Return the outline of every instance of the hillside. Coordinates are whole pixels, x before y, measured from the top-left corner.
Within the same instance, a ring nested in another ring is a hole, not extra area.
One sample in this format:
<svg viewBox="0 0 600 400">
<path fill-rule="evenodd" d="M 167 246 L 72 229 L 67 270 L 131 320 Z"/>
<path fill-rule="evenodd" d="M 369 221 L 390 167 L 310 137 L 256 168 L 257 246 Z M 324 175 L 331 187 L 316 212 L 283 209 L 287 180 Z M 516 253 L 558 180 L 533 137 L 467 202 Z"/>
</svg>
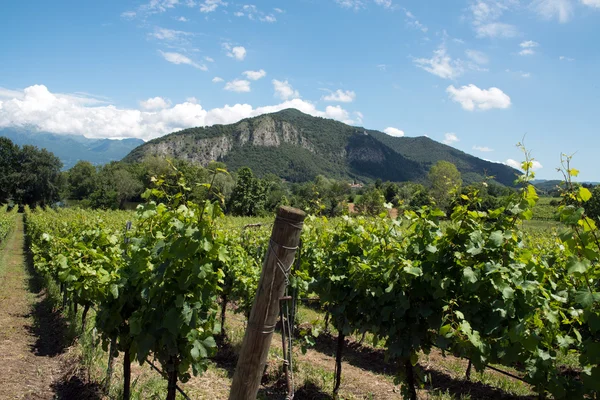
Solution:
<svg viewBox="0 0 600 400">
<path fill-rule="evenodd" d="M 518 171 L 508 166 L 483 160 L 425 137 L 412 138 L 392 137 L 381 132 L 350 126 L 337 121 L 311 116 L 294 109 L 288 109 L 279 112 L 242 120 L 236 124 L 191 128 L 152 140 L 134 149 L 124 160 L 132 162 L 142 159 L 146 155 L 159 155 L 184 159 L 205 165 L 213 160 L 225 162 L 231 170 L 247 165 L 259 175 L 272 173 L 291 181 L 301 181 L 308 180 L 319 174 L 331 177 L 362 181 L 377 179 L 396 181 L 424 181 L 430 167 L 439 160 L 446 160 L 454 163 L 463 175 L 463 180 L 468 183 L 482 180 L 485 175 L 495 176 L 497 181 L 506 185 L 512 185 Z"/>
<path fill-rule="evenodd" d="M 80 160 L 86 160 L 96 165 L 100 165 L 120 160 L 130 152 L 130 151 L 144 142 L 140 139 L 125 139 L 121 140 L 99 139 L 89 139 L 83 136 L 77 135 L 62 135 L 40 132 L 35 132 L 25 129 L 11 129 L 0 129 L 0 135 L 8 138 L 14 143 L 18 145 L 33 145 L 39 148 L 45 148 L 55 154 L 63 162 L 63 169 L 69 169 Z"/>
</svg>

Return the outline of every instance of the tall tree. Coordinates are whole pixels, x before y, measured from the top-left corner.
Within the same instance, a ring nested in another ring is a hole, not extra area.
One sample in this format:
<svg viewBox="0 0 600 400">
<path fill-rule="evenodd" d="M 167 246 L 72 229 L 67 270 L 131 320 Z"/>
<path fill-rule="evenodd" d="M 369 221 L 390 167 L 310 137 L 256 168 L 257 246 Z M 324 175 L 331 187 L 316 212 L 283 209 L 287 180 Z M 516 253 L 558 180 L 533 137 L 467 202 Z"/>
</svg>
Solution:
<svg viewBox="0 0 600 400">
<path fill-rule="evenodd" d="M 35 146 L 25 145 L 22 148 L 17 158 L 18 171 L 15 175 L 15 181 L 18 186 L 14 192 L 15 201 L 21 204 L 26 204 L 32 206 L 44 206 L 52 204 L 60 199 L 60 172 L 62 167 L 62 163 L 59 158 L 45 149 L 39 149 Z"/>
<path fill-rule="evenodd" d="M 264 183 L 259 179 L 254 176 L 250 168 L 245 167 L 238 170 L 236 184 L 231 195 L 229 203 L 229 209 L 234 215 L 245 216 L 254 216 L 262 214 L 265 210 L 266 198 L 266 188 Z"/>
<path fill-rule="evenodd" d="M 138 197 L 142 193 L 144 186 L 138 177 L 127 169 L 127 165 L 121 163 L 115 162 L 106 165 L 101 169 L 98 175 L 98 184 L 96 189 L 90 196 L 91 206 L 96 208 L 119 209 L 123 209 L 126 202 Z"/>
<path fill-rule="evenodd" d="M 97 174 L 96 167 L 87 161 L 78 161 L 68 172 L 68 177 L 69 195 L 71 199 L 80 200 L 86 198 L 97 189 Z"/>
<path fill-rule="evenodd" d="M 431 187 L 430 192 L 439 207 L 444 210 L 448 208 L 453 196 L 462 185 L 462 180 L 461 175 L 455 165 L 447 161 L 439 161 L 434 165 L 432 166 L 429 172 L 428 177 Z"/>
<path fill-rule="evenodd" d="M 5 203 L 12 197 L 14 189 L 14 174 L 16 173 L 17 163 L 16 163 L 19 152 L 19 147 L 17 146 L 8 138 L 0 137 L 0 203 Z"/>
<path fill-rule="evenodd" d="M 383 194 L 380 189 L 375 186 L 370 188 L 363 193 L 360 198 L 355 204 L 355 210 L 361 214 L 367 215 L 374 216 L 378 215 L 385 211 L 384 202 L 385 204 L 385 198 Z"/>
</svg>

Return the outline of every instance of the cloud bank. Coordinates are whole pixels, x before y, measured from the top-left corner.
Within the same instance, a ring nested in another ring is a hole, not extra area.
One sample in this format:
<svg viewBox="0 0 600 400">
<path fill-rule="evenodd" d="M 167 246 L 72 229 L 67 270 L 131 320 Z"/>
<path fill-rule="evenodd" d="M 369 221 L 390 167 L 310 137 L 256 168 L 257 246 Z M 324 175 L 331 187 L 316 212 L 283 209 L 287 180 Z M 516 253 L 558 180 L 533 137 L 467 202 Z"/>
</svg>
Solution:
<svg viewBox="0 0 600 400">
<path fill-rule="evenodd" d="M 172 105 L 165 99 L 158 97 L 147 99 L 140 104 L 145 110 L 121 108 L 109 104 L 104 100 L 83 94 L 66 94 L 52 93 L 45 85 L 34 85 L 21 90 L 12 90 L 0 88 L 0 129 L 12 127 L 24 127 L 46 132 L 61 134 L 79 134 L 91 138 L 108 138 L 117 139 L 133 137 L 148 140 L 179 130 L 192 127 L 234 123 L 242 119 L 289 108 L 294 108 L 311 115 L 339 120 L 349 124 L 360 123 L 362 116 L 357 112 L 352 120 L 349 112 L 339 106 L 329 106 L 323 111 L 318 109 L 313 103 L 297 98 L 286 99 L 279 104 L 257 107 L 247 104 L 226 105 L 218 108 L 205 109 L 194 100 Z"/>
</svg>

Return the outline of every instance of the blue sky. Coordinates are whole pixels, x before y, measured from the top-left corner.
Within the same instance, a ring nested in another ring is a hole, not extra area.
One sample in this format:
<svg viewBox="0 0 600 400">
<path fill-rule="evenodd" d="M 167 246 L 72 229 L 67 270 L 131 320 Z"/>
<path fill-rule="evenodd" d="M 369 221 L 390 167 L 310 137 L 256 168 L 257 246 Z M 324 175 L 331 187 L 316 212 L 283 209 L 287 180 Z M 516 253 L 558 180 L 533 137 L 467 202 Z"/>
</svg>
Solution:
<svg viewBox="0 0 600 400">
<path fill-rule="evenodd" d="M 0 31 L 0 127 L 27 126 L 44 131 L 113 138 L 138 137 L 147 140 L 185 127 L 225 123 L 289 107 L 396 135 L 427 136 L 488 160 L 509 163 L 523 159 L 515 144 L 523 138 L 535 158 L 538 178 L 556 178 L 561 153 L 575 154 L 573 164 L 581 170 L 580 179 L 600 181 L 597 154 L 600 147 L 600 43 L 600 0 L 469 0 L 419 1 L 409 0 L 282 0 L 243 2 L 219 0 L 71 1 L 34 1 L 3 4 Z"/>
</svg>

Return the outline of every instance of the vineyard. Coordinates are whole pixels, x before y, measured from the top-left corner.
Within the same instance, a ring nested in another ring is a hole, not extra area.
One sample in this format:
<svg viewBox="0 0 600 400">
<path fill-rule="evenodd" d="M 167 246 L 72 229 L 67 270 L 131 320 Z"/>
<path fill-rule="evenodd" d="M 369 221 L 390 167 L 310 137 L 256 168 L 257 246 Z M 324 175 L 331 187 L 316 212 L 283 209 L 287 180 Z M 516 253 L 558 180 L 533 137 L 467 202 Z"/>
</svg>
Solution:
<svg viewBox="0 0 600 400">
<path fill-rule="evenodd" d="M 0 207 L 0 244 L 10 232 L 14 225 L 15 219 L 17 213 L 17 209 L 13 208 L 9 213 L 7 206 Z"/>
<path fill-rule="evenodd" d="M 419 354 L 435 351 L 469 360 L 469 370 L 483 371 L 490 364 L 514 368 L 542 399 L 549 396 L 558 399 L 596 398 L 600 385 L 600 234 L 594 221 L 586 216 L 585 204 L 591 197 L 590 191 L 570 183 L 577 170 L 565 169 L 566 189 L 559 209 L 561 226 L 553 232 L 523 229 L 538 198 L 527 173 L 522 178 L 523 189 L 492 210 L 482 210 L 477 190 L 462 195 L 447 214 L 433 207 L 404 213 L 398 219 L 351 217 L 332 219 L 306 217 L 289 284 L 292 308 L 285 318 L 297 338 L 294 345 L 311 346 L 319 332 L 315 326 L 297 324 L 294 315 L 299 303 L 309 302 L 338 333 L 333 391 L 335 397 L 343 383 L 342 361 L 347 336 L 358 335 L 383 348 L 388 362 L 396 366 L 396 377 L 406 398 L 417 399 L 417 389 L 432 379 L 419 365 Z M 135 213 L 69 209 L 25 210 L 26 228 L 36 270 L 60 287 L 64 306 L 81 307 L 82 327 L 92 323 L 97 339 L 109 354 L 108 388 L 115 358 L 123 363 L 122 398 L 130 398 L 132 362 L 158 361 L 168 383 L 167 399 L 175 399 L 179 383 L 204 372 L 228 334 L 225 325 L 228 306 L 245 319 L 250 313 L 259 283 L 263 260 L 272 247 L 269 223 L 224 217 L 218 202 L 194 203 L 186 200 L 187 187 L 182 176 L 176 189 L 160 181 L 144 195 L 146 201 Z M 15 212 L 0 212 L 0 240 L 8 231 Z M 576 358 L 578 366 L 565 368 L 562 361 L 566 357 Z"/>
</svg>

